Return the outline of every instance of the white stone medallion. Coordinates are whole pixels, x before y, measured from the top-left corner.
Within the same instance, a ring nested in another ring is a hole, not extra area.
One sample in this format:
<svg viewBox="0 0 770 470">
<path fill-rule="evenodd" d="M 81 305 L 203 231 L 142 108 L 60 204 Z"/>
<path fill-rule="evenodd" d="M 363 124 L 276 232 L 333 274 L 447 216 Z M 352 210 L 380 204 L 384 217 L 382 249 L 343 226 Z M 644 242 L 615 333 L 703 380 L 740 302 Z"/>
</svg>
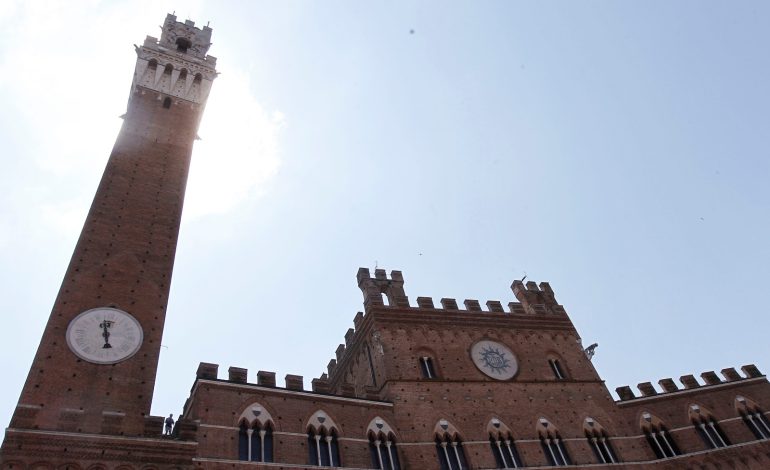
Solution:
<svg viewBox="0 0 770 470">
<path fill-rule="evenodd" d="M 515 376 L 518 371 L 518 363 L 516 357 L 510 349 L 501 343 L 489 340 L 482 340 L 475 343 L 471 348 L 471 358 L 478 369 L 483 373 L 489 377 L 498 380 L 508 380 Z"/>
<path fill-rule="evenodd" d="M 143 332 L 139 323 L 133 316 L 126 312 L 115 308 L 103 307 L 84 311 L 70 322 L 66 335 L 67 343 L 73 353 L 82 359 L 92 363 L 101 364 L 114 364 L 130 358 L 139 350 L 143 339 Z"/>
</svg>

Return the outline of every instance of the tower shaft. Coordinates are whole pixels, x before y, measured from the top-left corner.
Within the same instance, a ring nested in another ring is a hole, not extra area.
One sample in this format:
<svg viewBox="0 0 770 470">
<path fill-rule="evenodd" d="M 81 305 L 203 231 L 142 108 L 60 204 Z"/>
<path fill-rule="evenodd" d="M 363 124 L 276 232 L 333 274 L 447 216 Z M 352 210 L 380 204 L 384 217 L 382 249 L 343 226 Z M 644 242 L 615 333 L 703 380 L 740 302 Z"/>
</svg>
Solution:
<svg viewBox="0 0 770 470">
<path fill-rule="evenodd" d="M 211 30 L 195 28 L 192 22 L 179 23 L 173 15 L 167 15 L 160 41 L 150 36 L 137 51 L 138 57 L 126 115 L 67 270 L 11 423 L 12 428 L 59 430 L 95 433 L 138 435 L 143 431 L 144 417 L 149 415 L 158 361 L 192 148 L 215 70 L 216 59 L 207 55 Z M 103 319 L 99 328 L 79 326 L 79 337 L 67 329 L 82 312 L 106 307 L 132 316 L 140 324 L 141 338 L 130 338 L 138 349 L 129 356 L 105 363 L 89 360 L 88 352 L 103 353 L 99 348 L 129 349 L 129 345 L 121 346 L 120 317 Z M 96 346 L 85 344 L 89 340 L 96 342 Z"/>
</svg>

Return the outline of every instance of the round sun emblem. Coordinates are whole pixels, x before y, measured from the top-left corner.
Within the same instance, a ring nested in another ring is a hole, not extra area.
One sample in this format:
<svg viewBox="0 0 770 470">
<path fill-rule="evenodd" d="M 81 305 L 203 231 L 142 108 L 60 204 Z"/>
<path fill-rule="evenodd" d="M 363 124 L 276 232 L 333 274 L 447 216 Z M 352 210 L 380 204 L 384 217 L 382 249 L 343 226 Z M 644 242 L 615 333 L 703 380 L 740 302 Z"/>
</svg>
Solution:
<svg viewBox="0 0 770 470">
<path fill-rule="evenodd" d="M 483 340 L 474 344 L 471 349 L 471 356 L 474 363 L 479 370 L 489 377 L 499 380 L 506 380 L 511 378 L 518 372 L 518 364 L 516 358 L 511 350 L 502 344 L 488 340 Z"/>
<path fill-rule="evenodd" d="M 491 369 L 493 373 L 502 374 L 510 367 L 510 360 L 505 358 L 505 353 L 501 352 L 499 348 L 490 347 L 488 348 L 482 348 L 481 357 L 485 363 L 485 367 Z"/>
</svg>

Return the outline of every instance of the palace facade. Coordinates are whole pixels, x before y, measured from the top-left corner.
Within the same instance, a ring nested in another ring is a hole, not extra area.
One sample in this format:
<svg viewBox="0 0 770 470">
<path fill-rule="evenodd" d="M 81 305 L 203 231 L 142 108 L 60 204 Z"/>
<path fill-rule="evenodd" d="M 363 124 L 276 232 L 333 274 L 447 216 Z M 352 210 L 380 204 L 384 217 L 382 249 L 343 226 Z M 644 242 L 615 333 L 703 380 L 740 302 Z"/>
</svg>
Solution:
<svg viewBox="0 0 770 470">
<path fill-rule="evenodd" d="M 164 417 L 150 416 L 150 411 L 189 165 L 197 130 L 216 72 L 216 59 L 208 54 L 212 30 L 168 14 L 160 38 L 149 37 L 136 49 L 137 61 L 125 118 L 43 334 L 39 347 L 0 450 L 0 461 L 4 470 L 253 470 L 318 468 L 443 470 L 556 467 L 623 469 L 770 469 L 770 387 L 765 376 L 752 365 L 684 377 L 638 384 L 638 395 L 628 387 L 618 388 L 616 402 L 591 363 L 590 354 L 549 284 L 514 281 L 512 302 L 442 299 L 406 296 L 402 272 L 359 269 L 356 277 L 364 302 L 323 376 L 311 380 L 308 389 L 302 376 L 285 375 L 285 387 L 276 386 L 276 373 L 231 367 L 220 373 L 218 364 L 200 363 L 182 414 L 169 436 L 163 433 Z"/>
</svg>

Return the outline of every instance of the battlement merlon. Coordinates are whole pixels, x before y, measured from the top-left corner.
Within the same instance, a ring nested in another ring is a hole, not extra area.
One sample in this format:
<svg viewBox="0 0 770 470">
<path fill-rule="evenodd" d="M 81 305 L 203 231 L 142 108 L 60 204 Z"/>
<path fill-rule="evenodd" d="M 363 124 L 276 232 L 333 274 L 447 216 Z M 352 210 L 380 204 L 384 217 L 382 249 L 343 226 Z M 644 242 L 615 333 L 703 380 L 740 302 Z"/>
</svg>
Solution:
<svg viewBox="0 0 770 470">
<path fill-rule="evenodd" d="M 371 306 L 384 306 L 382 295 L 386 296 L 389 306 L 409 307 L 409 301 L 403 288 L 404 280 L 401 271 L 391 271 L 389 280 L 384 269 L 375 269 L 375 275 L 372 279 L 369 269 L 365 268 L 359 268 L 357 275 L 357 279 L 358 285 L 362 292 L 364 297 L 364 305 L 366 310 Z"/>
<path fill-rule="evenodd" d="M 565 314 L 564 308 L 556 301 L 554 293 L 549 283 L 545 282 L 541 282 L 539 286 L 534 282 L 530 281 L 525 284 L 521 280 L 517 280 L 512 283 L 511 288 L 514 294 L 527 314 L 547 313 Z"/>
<path fill-rule="evenodd" d="M 168 13 L 162 27 L 161 37 L 159 42 L 159 46 L 172 50 L 185 53 L 199 59 L 204 59 L 208 50 L 211 45 L 211 39 L 212 29 L 205 25 L 202 29 L 196 27 L 193 21 L 187 20 L 183 23 L 178 21 L 176 16 Z"/>
</svg>

